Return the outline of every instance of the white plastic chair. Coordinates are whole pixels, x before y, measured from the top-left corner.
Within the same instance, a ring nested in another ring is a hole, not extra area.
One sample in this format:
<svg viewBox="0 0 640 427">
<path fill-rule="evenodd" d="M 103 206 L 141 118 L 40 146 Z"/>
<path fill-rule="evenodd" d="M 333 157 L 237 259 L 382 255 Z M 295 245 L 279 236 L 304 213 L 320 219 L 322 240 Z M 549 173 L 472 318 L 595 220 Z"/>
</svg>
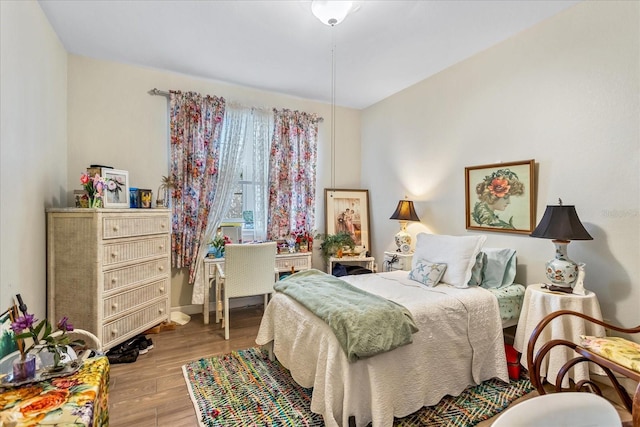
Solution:
<svg viewBox="0 0 640 427">
<path fill-rule="evenodd" d="M 276 242 L 268 242 L 266 243 L 244 244 L 226 244 L 225 249 L 225 259 L 224 266 L 217 264 L 216 280 L 222 290 L 224 303 L 223 314 L 223 323 L 225 331 L 225 339 L 229 340 L 229 298 L 264 295 L 265 308 L 268 302 L 268 296 L 272 293 L 277 274 L 275 266 Z"/>
<path fill-rule="evenodd" d="M 621 425 L 621 420 L 614 406 L 607 400 L 599 395 L 583 392 L 561 392 L 534 397 L 523 401 L 508 409 L 499 416 L 491 426 L 496 427 L 612 427 Z"/>
</svg>

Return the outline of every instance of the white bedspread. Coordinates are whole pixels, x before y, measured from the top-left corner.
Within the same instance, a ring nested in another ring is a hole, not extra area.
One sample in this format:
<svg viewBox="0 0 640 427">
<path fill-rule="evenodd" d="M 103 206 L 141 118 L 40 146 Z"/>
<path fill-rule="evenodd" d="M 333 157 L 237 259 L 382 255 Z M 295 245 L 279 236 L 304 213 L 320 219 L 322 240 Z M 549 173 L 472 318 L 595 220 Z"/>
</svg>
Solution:
<svg viewBox="0 0 640 427">
<path fill-rule="evenodd" d="M 256 341 L 259 346 L 273 341 L 275 355 L 284 366 L 289 369 L 295 381 L 303 387 L 314 387 L 310 410 L 323 415 L 326 426 L 347 426 L 349 417 L 355 416 L 357 426 L 365 426 L 372 421 L 374 427 L 392 425 L 394 416 L 401 417 L 411 414 L 423 406 L 435 405 L 445 395 L 458 395 L 467 387 L 495 377 L 508 382 L 508 377 L 502 329 L 497 300 L 491 293 L 481 288 L 459 289 L 442 284 L 434 288 L 426 288 L 409 279 L 406 271 L 390 272 L 342 277 L 353 285 L 401 304 L 410 310 L 420 331 L 415 334 L 413 343 L 373 357 L 349 363 L 337 340 L 328 326 L 300 304 L 280 293 L 276 293 L 266 309 Z"/>
</svg>

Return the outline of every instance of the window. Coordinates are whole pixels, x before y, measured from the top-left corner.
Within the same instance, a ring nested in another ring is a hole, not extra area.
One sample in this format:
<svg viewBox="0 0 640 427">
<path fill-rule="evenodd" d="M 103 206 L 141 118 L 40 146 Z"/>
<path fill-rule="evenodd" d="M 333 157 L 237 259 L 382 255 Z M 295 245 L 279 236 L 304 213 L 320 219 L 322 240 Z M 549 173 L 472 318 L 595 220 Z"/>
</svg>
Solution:
<svg viewBox="0 0 640 427">
<path fill-rule="evenodd" d="M 266 218 L 268 199 L 268 180 L 269 154 L 273 123 L 272 114 L 253 110 L 247 128 L 247 134 L 242 157 L 242 164 L 235 183 L 231 202 L 222 222 L 223 225 L 238 225 L 242 227 L 242 242 L 264 240 L 266 236 Z"/>
</svg>

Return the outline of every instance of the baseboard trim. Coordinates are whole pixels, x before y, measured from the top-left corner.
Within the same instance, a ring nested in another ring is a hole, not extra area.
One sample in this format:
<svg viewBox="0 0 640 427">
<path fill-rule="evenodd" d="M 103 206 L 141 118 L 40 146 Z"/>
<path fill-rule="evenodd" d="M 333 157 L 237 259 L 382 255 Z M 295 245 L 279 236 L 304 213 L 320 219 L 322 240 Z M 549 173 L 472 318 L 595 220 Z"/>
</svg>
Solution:
<svg viewBox="0 0 640 427">
<path fill-rule="evenodd" d="M 263 300 L 263 296 L 252 296 L 250 297 L 234 298 L 229 300 L 229 305 L 231 309 L 253 305 L 262 304 Z M 189 304 L 191 305 L 178 306 L 170 308 L 172 312 L 181 312 L 190 315 L 203 313 L 203 304 Z M 215 303 L 210 303 L 210 309 L 215 309 Z"/>
</svg>

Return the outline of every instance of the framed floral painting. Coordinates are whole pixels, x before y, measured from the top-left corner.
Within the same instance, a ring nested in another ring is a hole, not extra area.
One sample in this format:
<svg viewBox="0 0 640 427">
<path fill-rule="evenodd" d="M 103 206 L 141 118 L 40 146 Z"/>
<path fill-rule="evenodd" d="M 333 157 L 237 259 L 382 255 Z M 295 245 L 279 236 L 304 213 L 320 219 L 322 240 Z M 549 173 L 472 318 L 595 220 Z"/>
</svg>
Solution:
<svg viewBox="0 0 640 427">
<path fill-rule="evenodd" d="M 370 241 L 369 218 L 368 190 L 354 189 L 325 189 L 325 210 L 326 234 L 333 235 L 342 231 L 347 232 L 352 235 L 356 245 L 355 252 L 360 253 L 364 251 L 371 251 Z"/>
<path fill-rule="evenodd" d="M 105 181 L 106 189 L 103 200 L 103 206 L 106 208 L 129 208 L 129 184 L 128 171 L 113 169 L 102 168 L 102 177 Z"/>
<path fill-rule="evenodd" d="M 531 160 L 475 166 L 465 168 L 465 187 L 466 229 L 475 230 L 529 234 L 535 229 L 535 160 Z"/>
</svg>

